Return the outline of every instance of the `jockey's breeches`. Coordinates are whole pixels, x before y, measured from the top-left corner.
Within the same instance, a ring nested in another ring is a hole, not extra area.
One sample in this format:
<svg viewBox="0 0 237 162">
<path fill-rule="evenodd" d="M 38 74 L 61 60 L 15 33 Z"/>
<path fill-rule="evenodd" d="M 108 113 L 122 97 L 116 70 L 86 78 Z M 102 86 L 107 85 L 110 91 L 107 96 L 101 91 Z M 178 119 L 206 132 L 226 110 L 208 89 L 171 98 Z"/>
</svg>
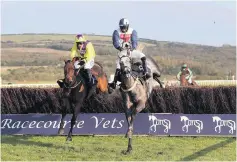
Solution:
<svg viewBox="0 0 237 162">
<path fill-rule="evenodd" d="M 84 69 L 91 69 L 94 65 L 94 58 L 90 60 L 85 63 L 85 65 Z"/>
</svg>

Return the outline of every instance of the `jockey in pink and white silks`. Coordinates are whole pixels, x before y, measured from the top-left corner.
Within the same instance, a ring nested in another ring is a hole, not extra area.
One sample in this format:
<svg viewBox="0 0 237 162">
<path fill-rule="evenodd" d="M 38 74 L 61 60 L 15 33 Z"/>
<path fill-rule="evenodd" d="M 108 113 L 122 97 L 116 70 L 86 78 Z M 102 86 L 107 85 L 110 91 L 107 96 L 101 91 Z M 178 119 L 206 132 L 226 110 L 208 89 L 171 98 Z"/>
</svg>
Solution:
<svg viewBox="0 0 237 162">
<path fill-rule="evenodd" d="M 138 39 L 136 30 L 135 30 L 130 27 L 129 26 L 129 20 L 125 18 L 122 18 L 119 22 L 119 29 L 115 30 L 112 37 L 113 45 L 117 50 L 121 51 L 127 48 L 124 46 L 128 44 L 131 46 L 131 58 L 140 58 L 142 62 L 143 70 L 144 75 L 148 78 L 150 77 L 148 73 L 147 67 L 146 56 L 141 52 L 137 50 L 136 49 L 138 45 Z M 116 88 L 116 84 L 118 80 L 120 71 L 120 67 L 119 58 L 116 61 L 116 71 L 114 76 L 114 80 L 111 87 L 115 89 Z"/>
</svg>

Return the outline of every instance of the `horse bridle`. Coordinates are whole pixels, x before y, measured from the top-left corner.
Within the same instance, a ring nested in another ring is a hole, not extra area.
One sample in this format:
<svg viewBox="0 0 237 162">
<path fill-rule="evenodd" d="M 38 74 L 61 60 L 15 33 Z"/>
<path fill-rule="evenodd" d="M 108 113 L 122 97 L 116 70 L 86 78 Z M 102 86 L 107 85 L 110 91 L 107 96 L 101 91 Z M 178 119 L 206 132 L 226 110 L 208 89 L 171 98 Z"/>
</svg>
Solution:
<svg viewBox="0 0 237 162">
<path fill-rule="evenodd" d="M 121 87 L 123 86 L 120 87 L 123 92 L 128 92 L 132 90 L 136 87 L 136 85 L 139 80 L 139 78 L 137 76 L 133 75 L 132 71 L 130 67 L 125 66 L 124 68 L 129 68 L 129 70 L 131 77 L 133 77 L 135 80 L 134 84 L 133 85 L 133 86 L 128 89 L 125 89 Z M 132 60 L 131 57 L 127 56 L 129 55 L 125 55 L 120 57 L 119 56 L 120 60 L 124 57 L 128 57 L 130 61 L 130 64 Z"/>
<path fill-rule="evenodd" d="M 77 87 L 82 81 L 81 79 L 77 84 L 77 77 L 80 71 L 85 65 L 85 64 L 81 66 L 77 69 L 76 70 L 74 66 L 73 65 L 74 68 L 73 68 L 75 76 L 75 80 L 73 84 L 75 86 L 67 86 L 64 81 L 64 87 L 68 89 L 72 89 Z"/>
</svg>

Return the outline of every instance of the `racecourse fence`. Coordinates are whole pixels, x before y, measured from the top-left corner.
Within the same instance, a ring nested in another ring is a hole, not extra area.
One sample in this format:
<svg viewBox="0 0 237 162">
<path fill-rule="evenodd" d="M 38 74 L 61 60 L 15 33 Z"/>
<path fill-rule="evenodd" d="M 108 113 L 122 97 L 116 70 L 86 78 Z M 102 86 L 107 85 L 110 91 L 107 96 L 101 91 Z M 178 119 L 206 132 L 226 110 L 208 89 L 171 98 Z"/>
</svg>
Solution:
<svg viewBox="0 0 237 162">
<path fill-rule="evenodd" d="M 196 88 L 186 87 L 170 87 L 162 89 L 158 88 L 153 89 L 146 107 L 141 113 L 168 113 L 177 114 L 181 113 L 188 114 L 236 114 L 236 86 L 219 86 L 217 87 L 200 87 Z M 42 88 L 16 87 L 12 88 L 8 87 L 9 88 L 1 88 L 1 114 L 17 114 L 40 113 L 61 113 L 65 109 L 61 100 L 62 92 L 62 88 Z M 82 113 L 124 113 L 125 107 L 118 88 L 113 94 L 93 94 L 92 98 L 84 103 L 81 110 Z M 69 109 L 65 111 L 70 114 L 73 109 Z"/>
<path fill-rule="evenodd" d="M 212 81 L 197 81 L 201 87 L 178 87 L 178 81 L 164 82 L 167 87 L 163 89 L 157 88 L 153 89 L 151 96 L 144 110 L 136 116 L 134 134 L 137 135 L 176 136 L 223 136 L 234 137 L 236 133 L 236 81 L 229 80 L 219 81 Z M 60 123 L 61 115 L 63 109 L 65 110 L 61 99 L 62 93 L 62 89 L 56 84 L 14 84 L 10 85 L 1 85 L 1 128 L 2 134 L 11 135 L 21 134 L 42 135 L 57 135 Z M 113 94 L 93 94 L 92 98 L 84 103 L 81 109 L 81 113 L 77 119 L 73 135 L 120 135 L 125 133 L 127 129 L 127 125 L 124 113 L 125 107 L 118 88 Z M 66 109 L 67 114 L 64 126 L 66 132 L 62 135 L 66 135 L 69 130 L 72 113 L 72 109 Z M 172 83 L 175 85 L 167 85 Z"/>
</svg>

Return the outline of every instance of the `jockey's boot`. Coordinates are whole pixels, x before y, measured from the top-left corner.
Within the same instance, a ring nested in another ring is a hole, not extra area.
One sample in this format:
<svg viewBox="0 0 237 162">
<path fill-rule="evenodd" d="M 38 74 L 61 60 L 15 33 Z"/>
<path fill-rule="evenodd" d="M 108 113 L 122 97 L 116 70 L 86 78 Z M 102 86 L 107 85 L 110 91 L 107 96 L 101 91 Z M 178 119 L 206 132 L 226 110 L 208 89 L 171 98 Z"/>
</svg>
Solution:
<svg viewBox="0 0 237 162">
<path fill-rule="evenodd" d="M 115 73 L 113 83 L 111 85 L 112 88 L 115 89 L 116 89 L 116 86 L 118 79 L 119 81 L 120 69 L 117 68 Z"/>
<path fill-rule="evenodd" d="M 146 61 L 146 57 L 142 57 L 141 59 L 143 68 L 144 69 L 143 74 L 144 72 L 144 78 L 145 80 L 151 77 L 151 76 L 148 72 L 147 62 Z"/>
</svg>

